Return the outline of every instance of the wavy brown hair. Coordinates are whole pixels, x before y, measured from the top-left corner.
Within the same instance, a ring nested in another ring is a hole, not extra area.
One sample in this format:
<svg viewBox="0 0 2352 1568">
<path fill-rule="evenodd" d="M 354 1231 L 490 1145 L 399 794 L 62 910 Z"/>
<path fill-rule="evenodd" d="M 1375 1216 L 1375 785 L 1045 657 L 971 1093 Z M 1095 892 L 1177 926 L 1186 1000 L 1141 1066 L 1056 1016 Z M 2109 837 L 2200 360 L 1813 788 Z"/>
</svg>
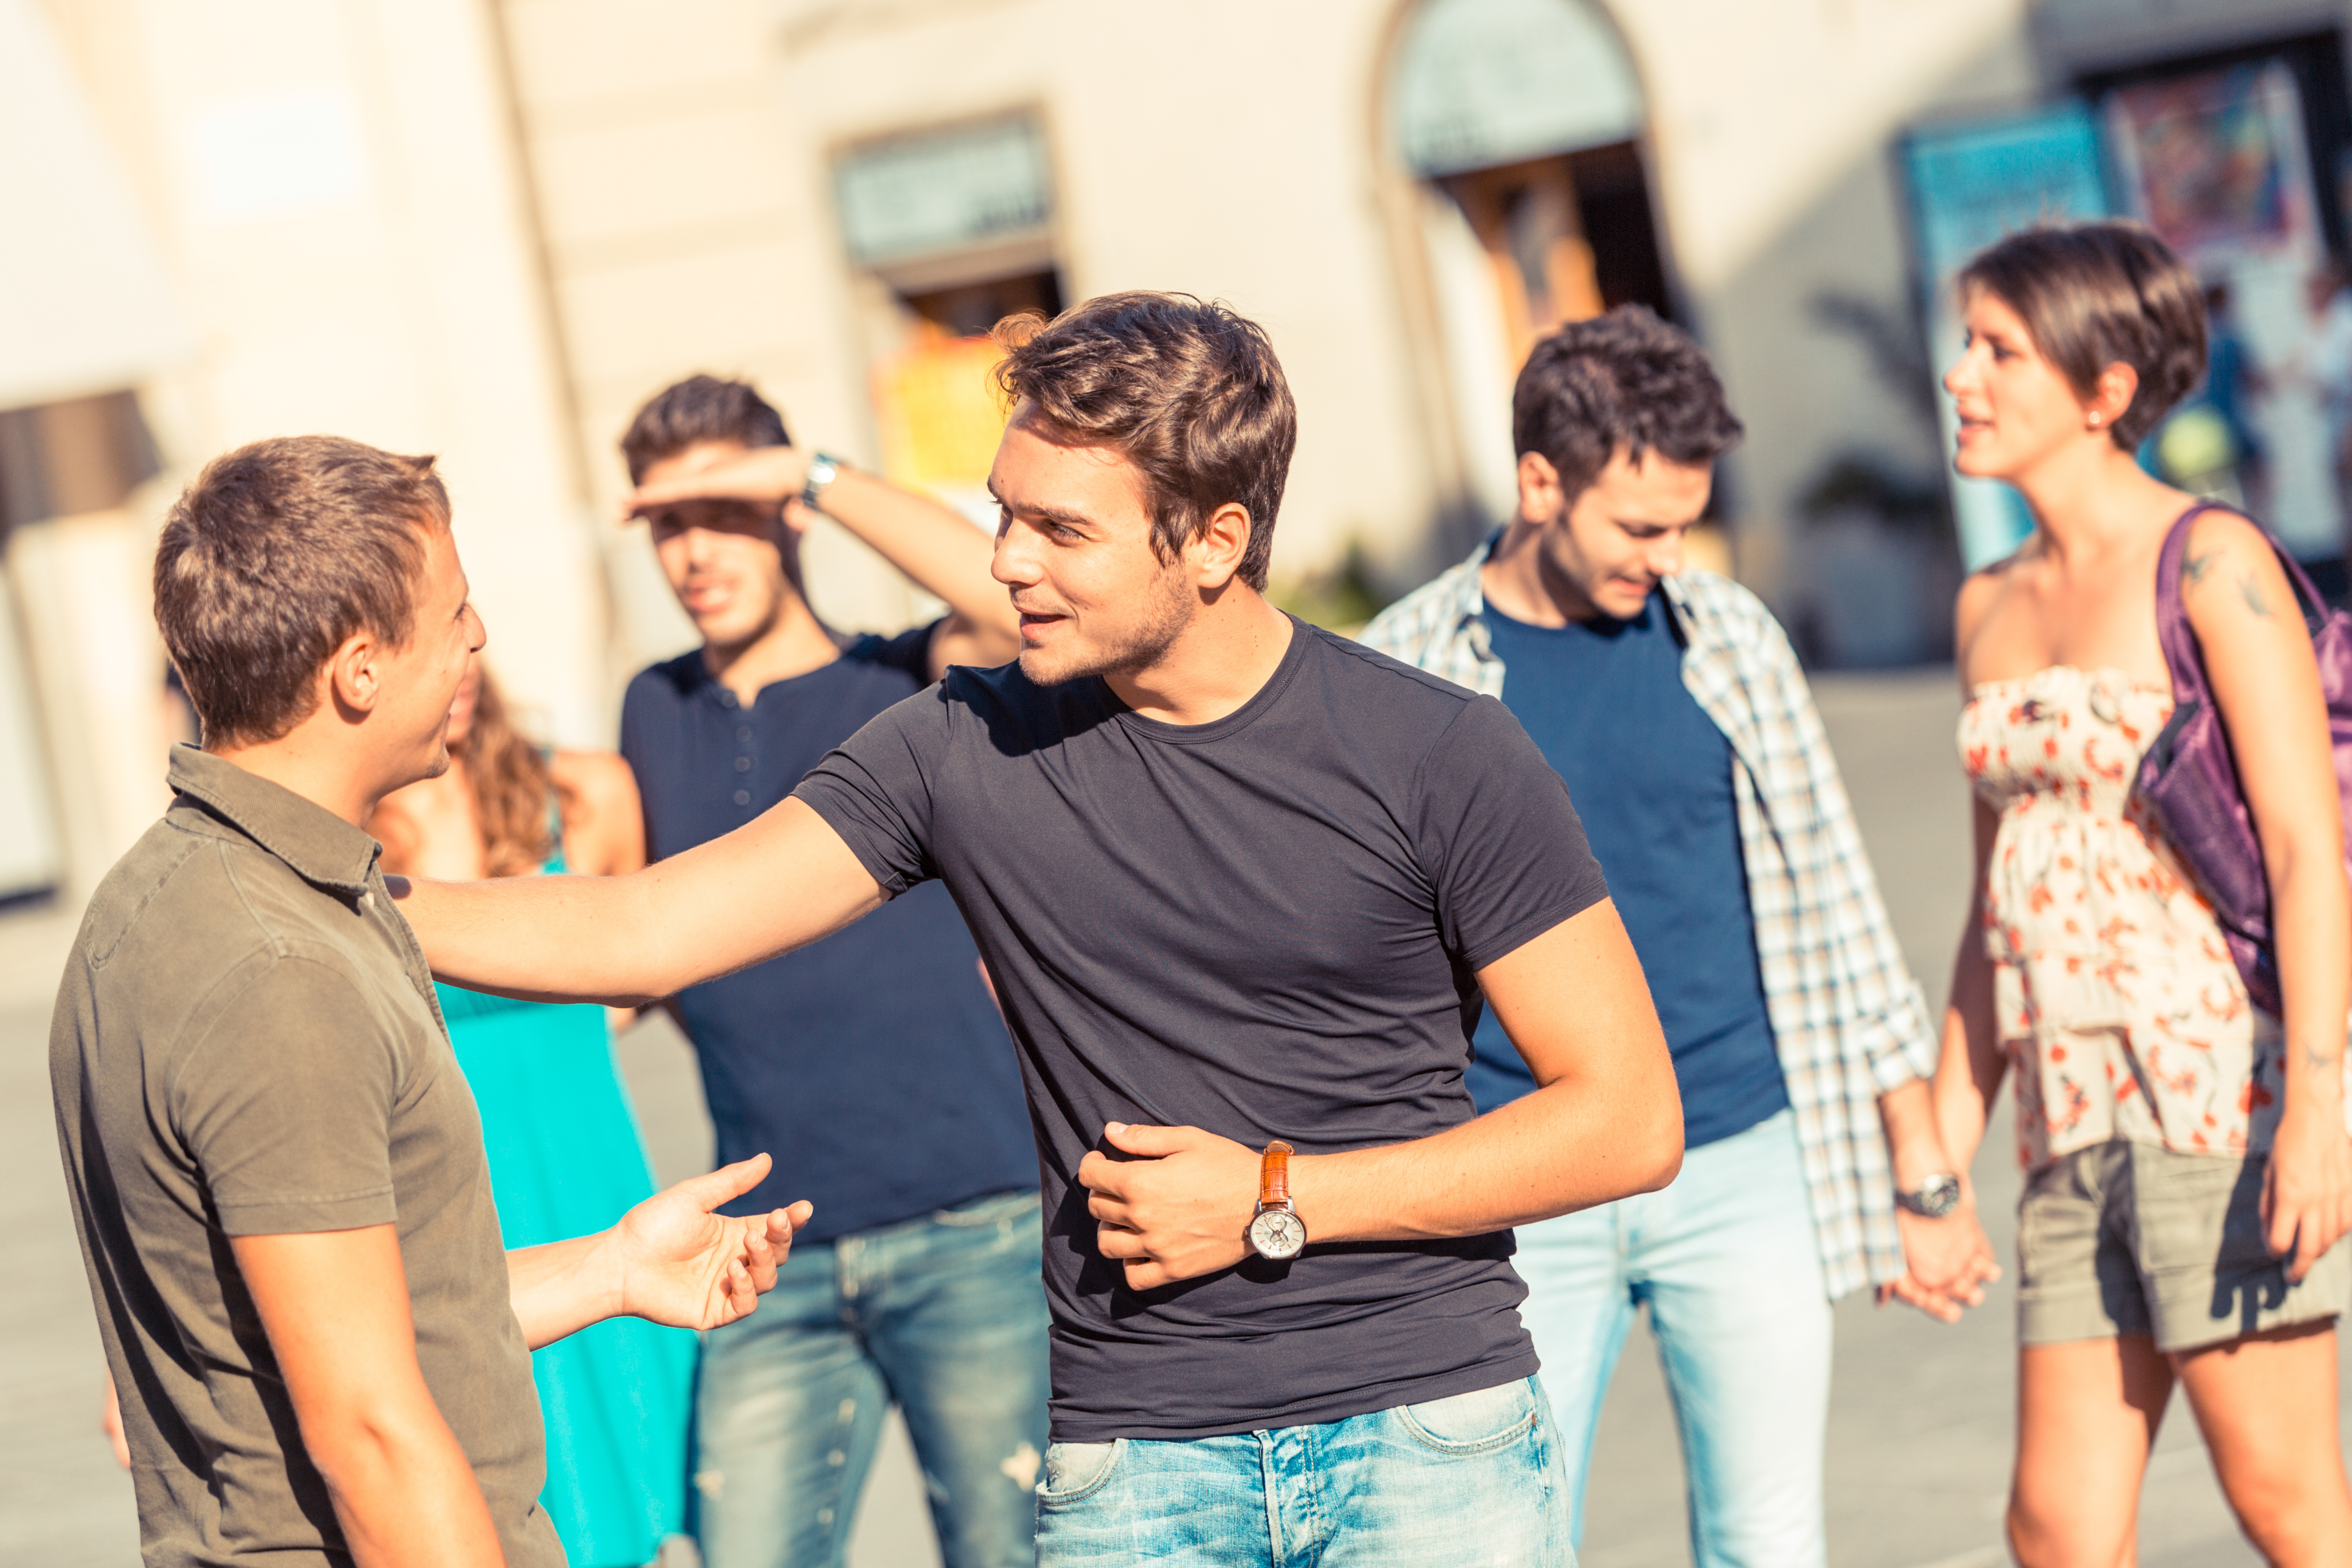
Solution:
<svg viewBox="0 0 2352 1568">
<path fill-rule="evenodd" d="M 542 751 L 515 730 L 495 681 L 485 666 L 478 669 L 478 692 L 467 740 L 452 749 L 454 759 L 462 758 L 490 877 L 509 877 L 536 873 L 554 850 L 551 803 L 560 809 L 561 795 Z"/>
<path fill-rule="evenodd" d="M 1172 562 L 1219 506 L 1235 501 L 1249 512 L 1251 533 L 1236 575 L 1261 592 L 1266 584 L 1274 531 L 1296 443 L 1297 408 L 1265 331 L 1223 305 L 1186 295 L 1135 291 L 1098 296 L 1043 324 L 1034 314 L 1007 317 L 994 331 L 1006 353 L 994 371 L 999 390 L 1015 405 L 1028 404 L 1054 427 L 1078 441 L 1117 449 L 1144 477 L 1152 504 L 1152 546 L 1162 563 Z"/>
<path fill-rule="evenodd" d="M 462 764 L 488 876 L 499 878 L 536 874 L 551 856 L 555 846 L 551 810 L 569 803 L 566 792 L 555 782 L 542 752 L 514 728 L 499 689 L 487 668 L 478 664 L 475 706 L 467 737 L 448 746 L 453 763 Z M 407 866 L 419 847 L 415 823 L 406 811 L 380 812 L 370 827 L 385 845 L 384 863 L 393 870 Z"/>
</svg>

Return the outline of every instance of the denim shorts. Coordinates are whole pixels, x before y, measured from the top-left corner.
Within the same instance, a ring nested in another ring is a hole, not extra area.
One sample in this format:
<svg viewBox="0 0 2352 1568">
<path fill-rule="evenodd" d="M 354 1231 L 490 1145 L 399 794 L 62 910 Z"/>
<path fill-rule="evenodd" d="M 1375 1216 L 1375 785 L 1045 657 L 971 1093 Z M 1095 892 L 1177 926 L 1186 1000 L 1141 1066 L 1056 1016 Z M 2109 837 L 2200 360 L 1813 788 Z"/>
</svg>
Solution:
<svg viewBox="0 0 2352 1568">
<path fill-rule="evenodd" d="M 1119 1568 L 1142 1560 L 1176 1568 L 1272 1568 L 1302 1563 L 1340 1568 L 1572 1568 L 1570 1497 L 1561 1448 L 1540 1382 L 1532 1376 L 1461 1394 L 1321 1424 L 1177 1441 L 1136 1439 L 1051 1445 L 1037 1493 L 1038 1568 Z"/>
<path fill-rule="evenodd" d="M 2156 1145 L 2115 1139 L 2066 1154 L 2029 1175 L 2020 1205 L 2018 1309 L 2021 1343 L 2033 1345 L 2146 1333 L 2162 1352 L 2189 1352 L 2263 1331 L 2339 1316 L 2352 1295 L 2352 1246 L 2339 1240 L 2299 1284 L 2287 1281 L 2284 1262 L 2270 1253 L 2260 1212 L 2267 1155 L 2231 1156 L 2177 1152 Z"/>
</svg>

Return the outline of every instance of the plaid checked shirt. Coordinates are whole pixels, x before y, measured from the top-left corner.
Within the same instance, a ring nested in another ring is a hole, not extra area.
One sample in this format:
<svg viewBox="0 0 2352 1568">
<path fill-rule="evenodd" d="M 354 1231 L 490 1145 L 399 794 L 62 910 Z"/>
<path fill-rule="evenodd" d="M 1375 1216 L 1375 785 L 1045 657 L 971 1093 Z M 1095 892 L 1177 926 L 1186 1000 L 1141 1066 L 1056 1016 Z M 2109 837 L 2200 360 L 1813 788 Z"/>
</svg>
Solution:
<svg viewBox="0 0 2352 1568">
<path fill-rule="evenodd" d="M 1938 1049 L 1920 991 L 1900 954 L 1810 690 L 1782 628 L 1751 592 L 1712 574 L 1692 572 L 1664 580 L 1680 636 L 1685 687 L 1732 743 L 1735 789 L 1762 984 L 1800 1139 L 1826 1285 L 1831 1298 L 1900 1277 L 1904 1265 L 1895 1215 L 1892 1167 L 1876 1105 L 1877 1096 L 1933 1074 Z M 1381 613 L 1360 637 L 1375 651 L 1499 699 L 1507 673 L 1488 639 L 1480 575 L 1493 539 L 1465 562 Z"/>
</svg>

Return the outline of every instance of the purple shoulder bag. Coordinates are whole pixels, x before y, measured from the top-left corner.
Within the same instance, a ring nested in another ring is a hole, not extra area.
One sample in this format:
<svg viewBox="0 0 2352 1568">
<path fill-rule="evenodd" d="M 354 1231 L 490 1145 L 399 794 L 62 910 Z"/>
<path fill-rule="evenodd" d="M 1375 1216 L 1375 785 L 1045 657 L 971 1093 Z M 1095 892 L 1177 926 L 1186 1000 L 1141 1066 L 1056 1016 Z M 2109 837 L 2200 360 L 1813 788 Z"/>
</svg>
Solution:
<svg viewBox="0 0 2352 1568">
<path fill-rule="evenodd" d="M 2192 522 L 2205 510 L 2230 510 L 2201 502 L 2182 514 L 2170 530 L 2159 557 L 2157 579 L 2157 617 L 2159 638 L 2173 685 L 2175 710 L 2142 759 L 2134 787 L 2152 808 L 2168 840 L 2210 899 L 2231 952 L 2254 1005 L 2274 1015 L 2281 1011 L 2269 889 L 2260 843 L 2240 785 L 2238 769 L 2208 683 L 2201 651 L 2181 603 L 2181 572 Z M 2341 808 L 2347 813 L 2347 854 L 2352 854 L 2352 616 L 2326 606 L 2298 563 L 2272 539 L 2313 640 L 2328 719 Z"/>
</svg>

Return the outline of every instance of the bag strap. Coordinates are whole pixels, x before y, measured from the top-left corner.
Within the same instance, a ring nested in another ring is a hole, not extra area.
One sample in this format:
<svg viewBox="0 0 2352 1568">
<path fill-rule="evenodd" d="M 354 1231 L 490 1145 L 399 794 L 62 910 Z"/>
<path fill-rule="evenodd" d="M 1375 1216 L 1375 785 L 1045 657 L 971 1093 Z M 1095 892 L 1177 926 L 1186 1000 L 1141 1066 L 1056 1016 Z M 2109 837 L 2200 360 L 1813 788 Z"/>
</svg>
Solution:
<svg viewBox="0 0 2352 1568">
<path fill-rule="evenodd" d="M 2204 511 L 2215 509 L 2212 503 L 2200 501 L 2187 509 L 2171 527 L 2162 547 L 2158 564 L 2156 593 L 2157 630 L 2173 687 L 2176 708 L 2185 708 L 2191 698 L 2204 697 L 2206 685 L 2201 652 L 2182 605 L 2180 584 L 2186 548 L 2194 521 Z"/>
</svg>

